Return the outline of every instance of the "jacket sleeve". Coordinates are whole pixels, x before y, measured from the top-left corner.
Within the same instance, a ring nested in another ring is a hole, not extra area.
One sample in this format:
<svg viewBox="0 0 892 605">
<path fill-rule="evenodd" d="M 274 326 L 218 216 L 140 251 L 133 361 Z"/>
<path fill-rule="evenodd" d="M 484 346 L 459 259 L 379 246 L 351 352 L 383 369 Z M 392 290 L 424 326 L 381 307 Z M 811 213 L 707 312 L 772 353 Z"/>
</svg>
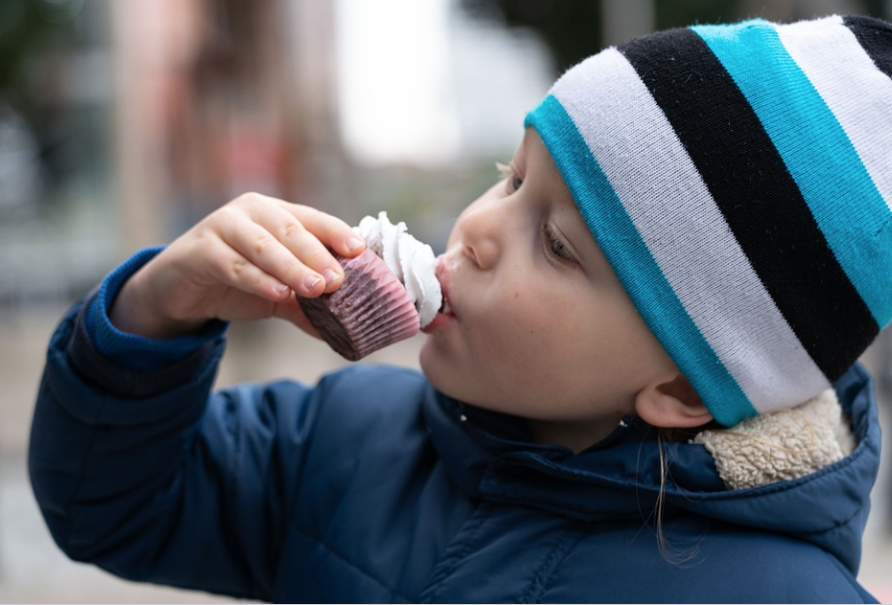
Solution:
<svg viewBox="0 0 892 605">
<path fill-rule="evenodd" d="M 312 389 L 295 383 L 246 386 L 210 394 L 224 340 L 222 333 L 178 361 L 161 368 L 139 370 L 117 366 L 93 347 L 83 319 L 85 305 L 76 305 L 66 316 L 52 337 L 36 404 L 29 449 L 29 469 L 34 493 L 54 540 L 72 559 L 91 562 L 119 576 L 248 598 L 269 600 L 287 522 L 287 504 L 296 496 L 316 398 Z"/>
</svg>

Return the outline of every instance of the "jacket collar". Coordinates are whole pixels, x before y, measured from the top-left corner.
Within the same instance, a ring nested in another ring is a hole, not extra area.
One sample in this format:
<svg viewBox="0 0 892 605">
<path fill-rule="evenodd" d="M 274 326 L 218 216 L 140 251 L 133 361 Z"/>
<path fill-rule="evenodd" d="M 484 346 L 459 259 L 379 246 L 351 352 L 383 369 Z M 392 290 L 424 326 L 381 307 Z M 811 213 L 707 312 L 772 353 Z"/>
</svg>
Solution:
<svg viewBox="0 0 892 605">
<path fill-rule="evenodd" d="M 714 460 L 703 445 L 690 443 L 662 443 L 662 456 L 656 430 L 637 420 L 619 429 L 604 442 L 576 455 L 565 447 L 531 444 L 523 422 L 516 418 L 467 406 L 430 388 L 424 410 L 432 440 L 450 475 L 467 497 L 524 505 L 591 522 L 636 518 L 644 521 L 655 508 L 662 488 L 664 497 L 664 518 L 690 513 L 763 530 L 792 534 L 810 540 L 831 551 L 854 570 L 860 558 L 860 540 L 869 507 L 867 497 L 875 479 L 879 457 L 879 431 L 870 378 L 862 366 L 855 365 L 834 385 L 845 412 L 850 416 L 858 445 L 849 456 L 815 473 L 796 479 L 750 489 L 728 490 L 716 470 Z"/>
</svg>

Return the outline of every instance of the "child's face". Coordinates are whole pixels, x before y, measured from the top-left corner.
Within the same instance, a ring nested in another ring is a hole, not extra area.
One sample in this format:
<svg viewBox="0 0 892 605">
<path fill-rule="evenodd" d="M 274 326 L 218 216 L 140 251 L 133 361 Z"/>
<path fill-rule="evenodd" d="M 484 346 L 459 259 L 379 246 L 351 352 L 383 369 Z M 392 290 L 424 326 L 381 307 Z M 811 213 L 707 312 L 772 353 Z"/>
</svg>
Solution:
<svg viewBox="0 0 892 605">
<path fill-rule="evenodd" d="M 638 391 L 656 377 L 678 371 L 643 321 L 590 234 L 544 144 L 534 130 L 528 129 L 510 165 L 514 175 L 498 183 L 460 214 L 437 269 L 451 313 L 441 314 L 430 327 L 421 354 L 421 366 L 432 383 L 444 393 L 473 405 L 530 419 L 532 429 L 545 427 L 552 441 L 572 441 L 570 434 L 580 435 L 587 446 L 613 429 L 621 416 L 634 413 L 634 398 Z"/>
</svg>

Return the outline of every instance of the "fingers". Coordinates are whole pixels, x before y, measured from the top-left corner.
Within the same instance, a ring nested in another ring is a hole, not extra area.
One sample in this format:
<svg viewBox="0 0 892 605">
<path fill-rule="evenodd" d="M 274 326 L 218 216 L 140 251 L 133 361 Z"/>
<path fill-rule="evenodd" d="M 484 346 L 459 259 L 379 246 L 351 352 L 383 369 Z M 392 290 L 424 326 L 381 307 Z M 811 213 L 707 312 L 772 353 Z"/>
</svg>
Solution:
<svg viewBox="0 0 892 605">
<path fill-rule="evenodd" d="M 315 297 L 338 288 L 343 281 L 343 269 L 331 251 L 349 257 L 361 253 L 365 245 L 345 223 L 322 212 L 260 195 L 250 194 L 233 201 L 212 213 L 170 244 L 141 270 L 125 290 L 131 302 L 118 308 L 126 311 L 124 319 L 151 334 L 187 331 L 209 319 L 248 320 L 280 315 L 312 334 L 317 335 L 303 315 L 293 293 L 306 297 Z"/>
<path fill-rule="evenodd" d="M 326 247 L 346 257 L 354 257 L 363 251 L 365 243 L 347 223 L 336 217 L 312 207 L 294 204 L 259 194 L 246 194 L 237 200 L 246 206 L 257 219 L 263 216 L 276 220 L 282 220 L 281 216 L 272 216 L 267 212 L 275 207 L 292 215 L 298 224 L 314 235 Z M 292 222 L 285 220 L 280 223 L 268 225 L 275 231 L 285 235 L 293 226 Z"/>
<path fill-rule="evenodd" d="M 363 251 L 365 243 L 353 230 L 350 226 L 340 219 L 311 207 L 295 205 L 283 202 L 285 210 L 293 214 L 298 221 L 309 231 L 313 233 L 325 246 L 346 257 L 354 257 Z"/>
<path fill-rule="evenodd" d="M 216 233 L 244 262 L 237 260 L 229 266 L 233 277 L 241 278 L 242 271 L 247 277 L 260 271 L 276 279 L 298 294 L 304 296 L 317 296 L 323 292 L 327 284 L 336 281 L 339 276 L 336 261 L 315 238 L 299 234 L 290 238 L 287 245 L 275 237 L 267 228 L 252 221 L 224 221 Z"/>
<path fill-rule="evenodd" d="M 210 270 L 212 280 L 240 291 L 274 302 L 286 300 L 291 296 L 292 287 L 242 254 L 230 243 L 221 238 L 216 240 L 205 240 L 209 257 L 214 258 Z"/>
<path fill-rule="evenodd" d="M 248 261 L 266 274 L 280 281 L 301 296 L 312 297 L 337 289 L 343 281 L 343 269 L 329 249 L 345 256 L 354 256 L 364 249 L 364 243 L 345 222 L 313 208 L 291 204 L 269 197 L 251 194 L 237 200 L 219 222 L 216 231 L 220 238 Z"/>
</svg>

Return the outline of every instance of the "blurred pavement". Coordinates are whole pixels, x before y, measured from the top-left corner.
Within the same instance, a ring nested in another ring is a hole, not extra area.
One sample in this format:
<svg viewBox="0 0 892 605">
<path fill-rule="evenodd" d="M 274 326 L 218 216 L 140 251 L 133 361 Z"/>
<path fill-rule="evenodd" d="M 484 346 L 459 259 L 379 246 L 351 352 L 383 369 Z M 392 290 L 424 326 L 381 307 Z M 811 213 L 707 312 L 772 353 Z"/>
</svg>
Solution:
<svg viewBox="0 0 892 605">
<path fill-rule="evenodd" d="M 27 480 L 25 452 L 32 405 L 42 366 L 45 345 L 63 309 L 17 309 L 0 317 L 0 404 L 3 410 L 0 425 L 0 602 L 137 603 L 190 603 L 231 602 L 218 596 L 126 582 L 90 566 L 71 562 L 54 545 L 39 514 Z M 223 385 L 247 380 L 260 381 L 283 377 L 312 381 L 320 374 L 344 363 L 337 355 L 282 322 L 271 321 L 257 324 L 232 326 L 229 345 L 217 384 Z M 874 497 L 873 511 L 867 532 L 860 581 L 883 603 L 892 603 L 892 517 L 889 455 L 885 455 Z M 368 359 L 373 362 L 395 363 L 417 367 L 418 337 L 378 352 Z M 892 422 L 892 398 L 880 410 L 885 428 Z M 869 366 L 876 364 L 876 352 L 869 352 L 865 359 Z"/>
</svg>

